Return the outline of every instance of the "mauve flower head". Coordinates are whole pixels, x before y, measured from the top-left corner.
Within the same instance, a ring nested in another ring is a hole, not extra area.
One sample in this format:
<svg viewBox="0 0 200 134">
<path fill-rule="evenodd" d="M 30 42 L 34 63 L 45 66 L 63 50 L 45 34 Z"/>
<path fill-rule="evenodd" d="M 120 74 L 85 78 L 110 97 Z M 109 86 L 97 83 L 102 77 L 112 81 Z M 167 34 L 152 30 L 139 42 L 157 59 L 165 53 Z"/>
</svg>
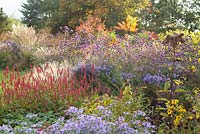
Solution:
<svg viewBox="0 0 200 134">
<path fill-rule="evenodd" d="M 65 114 L 74 115 L 76 116 L 82 114 L 84 110 L 83 109 L 79 109 L 75 107 L 70 107 L 69 109 L 65 111 L 67 113 Z"/>
<path fill-rule="evenodd" d="M 146 115 L 147 114 L 142 111 L 138 110 L 136 112 L 135 110 L 133 117 L 136 117 L 140 116 L 145 117 Z"/>
<path fill-rule="evenodd" d="M 143 80 L 146 84 L 155 85 L 159 85 L 164 82 L 164 78 L 158 75 L 152 75 L 148 74 L 144 76 L 146 77 L 143 78 Z"/>
<path fill-rule="evenodd" d="M 130 127 L 128 123 L 124 123 L 120 124 L 114 132 L 116 134 L 138 134 L 138 131 Z"/>
<path fill-rule="evenodd" d="M 0 132 L 11 134 L 9 133 L 13 133 L 12 130 L 13 130 L 11 126 L 7 125 L 3 125 L 1 126 L 0 127 Z"/>
<path fill-rule="evenodd" d="M 118 125 L 124 123 L 125 122 L 125 118 L 123 116 L 119 116 L 115 123 Z"/>
<path fill-rule="evenodd" d="M 149 122 L 143 122 L 142 124 L 145 128 L 149 129 L 147 128 L 154 128 L 156 127 Z"/>
<path fill-rule="evenodd" d="M 108 77 L 111 73 L 111 66 L 102 65 L 104 66 L 99 66 L 95 67 L 95 70 L 100 73 L 100 72 L 104 72 Z"/>
<path fill-rule="evenodd" d="M 99 107 L 98 105 L 96 109 L 100 111 L 103 111 L 107 109 L 103 106 L 101 105 L 99 105 Z"/>
<path fill-rule="evenodd" d="M 131 79 L 133 77 L 132 73 L 122 73 L 121 75 L 121 79 L 124 80 Z"/>
<path fill-rule="evenodd" d="M 112 111 L 111 111 L 106 107 L 99 105 L 101 106 L 99 106 L 96 108 L 103 119 L 104 118 L 110 118 L 112 115 Z"/>
</svg>

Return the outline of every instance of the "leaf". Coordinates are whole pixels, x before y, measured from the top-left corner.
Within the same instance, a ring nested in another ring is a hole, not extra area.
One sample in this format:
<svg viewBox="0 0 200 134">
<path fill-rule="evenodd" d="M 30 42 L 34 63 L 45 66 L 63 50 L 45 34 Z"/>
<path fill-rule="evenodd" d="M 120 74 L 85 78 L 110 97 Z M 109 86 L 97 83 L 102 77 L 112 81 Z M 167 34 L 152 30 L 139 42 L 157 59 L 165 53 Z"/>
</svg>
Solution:
<svg viewBox="0 0 200 134">
<path fill-rule="evenodd" d="M 177 85 L 182 85 L 184 83 L 180 80 L 174 80 L 174 83 Z"/>
<path fill-rule="evenodd" d="M 168 90 L 169 89 L 171 84 L 170 85 L 170 81 L 167 81 L 166 83 L 165 81 L 164 90 Z"/>
<path fill-rule="evenodd" d="M 187 92 L 183 89 L 176 89 L 175 92 Z"/>
</svg>

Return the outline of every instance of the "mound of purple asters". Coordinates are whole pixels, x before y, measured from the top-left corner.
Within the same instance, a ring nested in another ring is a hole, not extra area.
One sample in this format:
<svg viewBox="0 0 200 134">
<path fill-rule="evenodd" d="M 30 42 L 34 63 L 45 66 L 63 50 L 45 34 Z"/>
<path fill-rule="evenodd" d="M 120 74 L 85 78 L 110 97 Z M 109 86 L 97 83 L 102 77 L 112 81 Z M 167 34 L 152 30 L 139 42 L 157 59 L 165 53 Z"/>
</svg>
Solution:
<svg viewBox="0 0 200 134">
<path fill-rule="evenodd" d="M 85 134 L 111 134 L 115 125 L 114 123 L 108 122 L 104 120 L 100 117 L 95 116 L 91 115 L 80 114 L 77 118 L 72 118 L 66 121 L 63 120 L 63 121 L 60 120 L 58 121 L 54 124 L 42 132 L 43 133 L 47 132 L 49 134 Z"/>
<path fill-rule="evenodd" d="M 167 80 L 167 78 L 163 76 L 157 75 L 152 75 L 148 74 L 144 76 L 146 77 L 143 78 L 143 80 L 146 84 L 153 85 L 159 85 L 166 82 Z"/>
<path fill-rule="evenodd" d="M 109 107 L 99 106 L 96 108 L 100 111 L 100 115 L 94 114 L 89 114 L 91 115 L 84 114 L 84 113 L 83 109 L 74 107 L 70 107 L 69 109 L 65 111 L 67 115 L 71 115 L 71 119 L 63 117 L 58 118 L 56 122 L 55 122 L 47 128 L 43 128 L 44 122 L 40 122 L 32 124 L 34 122 L 23 122 L 19 123 L 16 127 L 12 128 L 9 124 L 0 126 L 0 133 L 5 134 L 16 134 L 20 133 L 25 134 L 75 134 L 149 134 L 153 131 L 155 127 L 151 123 L 144 120 L 136 119 L 137 117 L 135 116 L 146 116 L 144 115 L 146 114 L 141 111 L 136 111 L 133 116 L 130 115 L 131 118 L 130 122 L 126 122 L 125 117 L 120 115 L 117 119 L 111 118 L 115 116 L 114 115 L 109 109 Z M 32 119 L 39 115 L 30 113 L 28 114 L 27 114 L 26 118 Z M 104 116 L 106 116 L 111 116 L 108 118 Z"/>
<path fill-rule="evenodd" d="M 105 134 L 139 134 L 141 133 L 146 134 L 150 134 L 151 130 L 155 127 L 148 122 L 144 122 L 140 121 L 141 122 L 138 126 L 136 123 L 134 127 L 131 127 L 129 123 L 125 122 L 125 118 L 121 115 L 116 121 L 112 122 L 110 121 L 112 120 L 104 120 L 103 116 L 98 116 L 94 114 L 88 115 L 84 114 L 82 108 L 80 111 L 78 108 L 72 107 L 65 112 L 68 114 L 72 114 L 79 115 L 66 120 L 62 116 L 61 118 L 57 120 L 57 122 L 45 129 L 40 132 L 40 133 L 57 134 Z M 97 109 L 100 111 L 107 111 L 107 107 L 101 106 L 100 105 Z M 145 114 L 139 111 L 136 115 L 143 115 Z M 112 111 L 111 113 L 108 114 L 112 114 Z M 132 119 L 131 122 L 133 122 Z"/>
</svg>

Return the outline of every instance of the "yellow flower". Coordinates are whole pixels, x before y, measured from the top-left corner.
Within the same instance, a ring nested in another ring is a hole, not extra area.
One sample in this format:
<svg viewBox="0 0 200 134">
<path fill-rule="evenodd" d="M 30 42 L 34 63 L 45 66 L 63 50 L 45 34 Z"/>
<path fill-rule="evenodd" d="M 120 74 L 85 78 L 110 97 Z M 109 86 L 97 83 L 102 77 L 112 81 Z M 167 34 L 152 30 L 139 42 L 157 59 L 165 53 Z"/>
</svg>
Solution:
<svg viewBox="0 0 200 134">
<path fill-rule="evenodd" d="M 167 114 L 170 115 L 171 115 L 173 111 L 172 110 L 170 107 L 167 111 Z"/>
<path fill-rule="evenodd" d="M 183 106 L 179 106 L 179 112 L 186 112 L 186 109 L 183 108 Z"/>
<path fill-rule="evenodd" d="M 191 120 L 193 119 L 193 116 L 191 116 L 187 117 Z"/>
<path fill-rule="evenodd" d="M 182 117 L 181 113 L 180 115 L 176 116 L 176 120 L 180 120 Z"/>
<path fill-rule="evenodd" d="M 173 121 L 175 126 L 178 126 L 180 124 L 180 120 L 175 119 L 174 121 Z"/>
<path fill-rule="evenodd" d="M 174 98 L 171 102 L 172 105 L 177 105 L 175 104 L 179 103 L 179 100 L 175 99 Z"/>
<path fill-rule="evenodd" d="M 180 124 L 180 121 L 182 117 L 181 113 L 180 115 L 176 116 L 175 120 L 174 121 L 174 125 L 177 126 Z"/>
<path fill-rule="evenodd" d="M 182 112 L 186 112 L 186 109 L 181 107 L 179 110 L 179 112 L 184 113 Z"/>
<path fill-rule="evenodd" d="M 196 68 L 193 64 L 193 66 L 191 66 L 191 70 L 193 73 L 196 72 Z"/>
<path fill-rule="evenodd" d="M 176 126 L 180 125 L 179 124 L 179 121 L 176 121 L 175 119 L 174 124 Z"/>
<path fill-rule="evenodd" d="M 198 58 L 198 62 L 200 63 L 200 58 Z"/>
</svg>

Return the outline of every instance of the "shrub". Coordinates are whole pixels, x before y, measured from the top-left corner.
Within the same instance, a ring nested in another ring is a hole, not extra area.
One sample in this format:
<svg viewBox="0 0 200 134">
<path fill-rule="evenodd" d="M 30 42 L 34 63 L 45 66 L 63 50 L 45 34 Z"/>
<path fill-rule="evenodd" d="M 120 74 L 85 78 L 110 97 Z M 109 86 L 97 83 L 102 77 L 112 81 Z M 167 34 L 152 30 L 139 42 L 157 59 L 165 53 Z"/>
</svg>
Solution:
<svg viewBox="0 0 200 134">
<path fill-rule="evenodd" d="M 25 70 L 23 69 L 29 68 L 30 64 L 35 64 L 36 62 L 36 60 L 31 54 L 25 53 L 22 52 L 18 45 L 12 42 L 5 42 L 7 43 L 3 43 L 1 44 L 0 57 L 1 61 L 0 66 L 1 69 L 5 69 L 7 65 L 8 66 L 11 67 L 15 66 L 13 67 L 17 67 L 21 70 Z"/>
</svg>

